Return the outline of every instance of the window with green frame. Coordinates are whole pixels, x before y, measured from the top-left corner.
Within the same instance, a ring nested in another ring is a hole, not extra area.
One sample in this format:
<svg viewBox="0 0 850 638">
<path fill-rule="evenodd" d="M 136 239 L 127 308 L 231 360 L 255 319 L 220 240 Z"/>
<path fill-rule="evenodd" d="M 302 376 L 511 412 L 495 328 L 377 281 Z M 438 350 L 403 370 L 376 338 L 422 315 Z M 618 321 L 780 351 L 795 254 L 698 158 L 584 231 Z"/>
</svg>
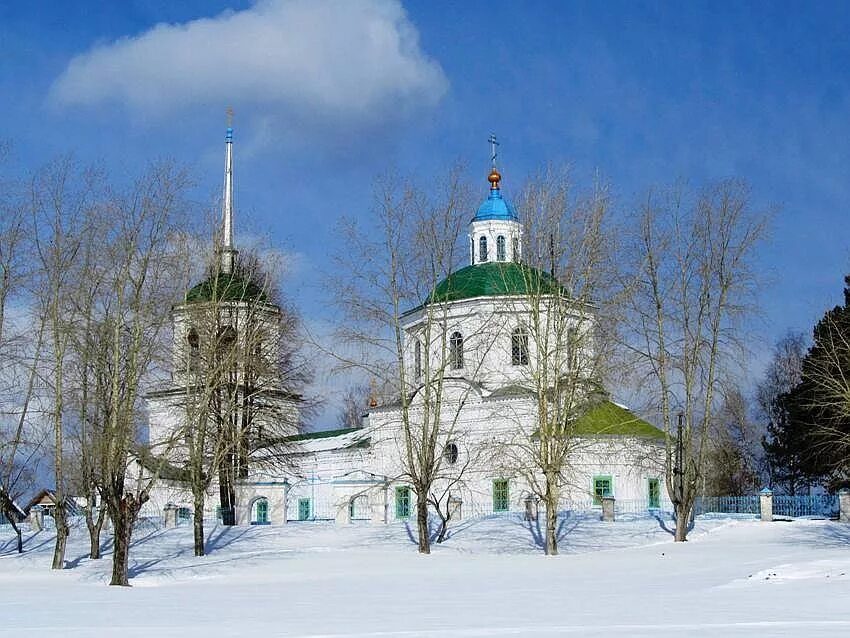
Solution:
<svg viewBox="0 0 850 638">
<path fill-rule="evenodd" d="M 656 509 L 660 508 L 660 497 L 661 493 L 660 488 L 660 482 L 658 478 L 649 478 L 648 481 L 647 491 L 648 499 L 648 508 L 652 509 Z"/>
<path fill-rule="evenodd" d="M 398 486 L 395 491 L 395 513 L 397 519 L 404 519 L 410 516 L 411 503 L 410 494 L 410 488 L 406 486 Z"/>
<path fill-rule="evenodd" d="M 311 516 L 311 502 L 309 498 L 301 498 L 298 502 L 298 521 L 304 521 L 309 520 Z"/>
<path fill-rule="evenodd" d="M 613 496 L 613 481 L 611 475 L 606 475 L 602 476 L 593 476 L 593 505 L 601 505 L 603 496 Z"/>
<path fill-rule="evenodd" d="M 493 512 L 501 512 L 508 511 L 509 507 L 509 483 L 507 479 L 497 479 L 493 481 Z"/>
<path fill-rule="evenodd" d="M 264 525 L 269 523 L 268 510 L 269 512 L 269 504 L 267 498 L 258 498 L 254 503 L 254 513 L 252 524 Z"/>
</svg>

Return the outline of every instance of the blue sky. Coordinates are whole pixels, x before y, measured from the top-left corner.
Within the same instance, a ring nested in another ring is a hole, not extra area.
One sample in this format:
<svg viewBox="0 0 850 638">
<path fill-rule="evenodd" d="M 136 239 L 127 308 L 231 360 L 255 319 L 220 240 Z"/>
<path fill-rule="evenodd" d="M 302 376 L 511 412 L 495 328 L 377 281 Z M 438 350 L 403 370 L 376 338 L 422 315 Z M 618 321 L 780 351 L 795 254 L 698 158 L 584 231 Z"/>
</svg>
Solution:
<svg viewBox="0 0 850 638">
<path fill-rule="evenodd" d="M 150 159 L 168 155 L 192 167 L 198 200 L 211 199 L 220 190 L 225 107 L 235 108 L 237 232 L 269 233 L 273 243 L 298 255 L 297 268 L 285 287 L 306 317 L 332 321 L 322 280 L 328 256 L 339 248 L 333 231 L 339 215 L 367 216 L 373 177 L 388 169 L 434 175 L 460 159 L 479 180 L 485 197 L 489 132 L 498 133 L 506 195 L 543 162 L 571 162 L 578 181 L 587 183 L 596 171 L 609 179 L 623 207 L 648 188 L 684 179 L 696 185 L 732 175 L 749 180 L 759 206 L 778 206 L 771 239 L 760 260 L 769 282 L 763 294 L 762 350 L 788 329 L 808 331 L 826 308 L 841 301 L 842 277 L 848 270 L 850 186 L 850 4 L 793 3 L 483 2 L 275 2 L 61 1 L 13 4 L 0 23 L 0 118 L 22 168 L 33 168 L 58 153 L 73 150 L 82 161 L 102 160 L 118 174 L 133 172 Z M 372 48 L 362 46 L 363 34 L 375 35 Z"/>
</svg>

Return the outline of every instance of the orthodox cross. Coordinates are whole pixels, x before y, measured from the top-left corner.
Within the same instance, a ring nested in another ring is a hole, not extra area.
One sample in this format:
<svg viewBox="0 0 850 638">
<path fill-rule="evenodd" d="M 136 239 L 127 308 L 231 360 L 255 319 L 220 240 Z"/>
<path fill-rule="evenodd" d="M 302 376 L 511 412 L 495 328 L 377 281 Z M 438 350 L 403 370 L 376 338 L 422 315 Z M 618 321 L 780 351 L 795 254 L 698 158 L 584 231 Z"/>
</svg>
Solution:
<svg viewBox="0 0 850 638">
<path fill-rule="evenodd" d="M 491 134 L 488 139 L 491 146 L 491 163 L 494 170 L 496 166 L 497 148 L 496 148 L 499 144 L 495 134 Z"/>
</svg>

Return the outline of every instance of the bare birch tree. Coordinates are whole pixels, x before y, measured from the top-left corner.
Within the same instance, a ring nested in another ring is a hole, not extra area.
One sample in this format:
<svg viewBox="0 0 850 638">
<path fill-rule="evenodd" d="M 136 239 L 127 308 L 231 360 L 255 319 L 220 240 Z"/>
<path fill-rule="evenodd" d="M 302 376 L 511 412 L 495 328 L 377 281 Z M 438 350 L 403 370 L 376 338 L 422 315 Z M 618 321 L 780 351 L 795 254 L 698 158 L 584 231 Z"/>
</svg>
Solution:
<svg viewBox="0 0 850 638">
<path fill-rule="evenodd" d="M 640 387 L 652 398 L 666 433 L 666 482 L 676 514 L 675 540 L 684 542 L 705 467 L 710 430 L 722 405 L 721 386 L 740 362 L 743 351 L 744 323 L 756 300 L 755 254 L 767 231 L 767 216 L 753 209 L 748 187 L 739 181 L 724 181 L 692 197 L 681 187 L 666 195 L 650 192 L 641 208 L 632 243 L 623 254 L 633 258 L 626 268 L 632 290 L 629 314 L 628 344 L 633 350 L 640 369 Z"/>
<path fill-rule="evenodd" d="M 161 354 L 167 351 L 163 337 L 168 328 L 171 302 L 180 295 L 177 287 L 183 278 L 184 255 L 174 253 L 170 241 L 179 229 L 179 214 L 184 206 L 182 195 L 187 183 L 185 174 L 166 163 L 153 166 L 126 191 L 113 193 L 105 203 L 106 211 L 116 223 L 110 236 L 102 237 L 103 250 L 110 267 L 105 288 L 109 291 L 99 312 L 98 321 L 103 347 L 102 369 L 95 376 L 103 380 L 99 392 L 98 431 L 101 481 L 99 489 L 114 529 L 114 541 L 111 585 L 128 585 L 128 559 L 133 526 L 141 508 L 148 499 L 152 483 L 158 475 L 159 466 L 150 474 L 129 471 L 131 465 L 136 468 L 130 453 L 137 449 L 142 418 L 141 404 L 142 394 L 155 368 L 162 365 Z"/>
<path fill-rule="evenodd" d="M 440 186 L 424 192 L 411 183 L 392 178 L 383 179 L 376 184 L 374 214 L 365 227 L 354 220 L 346 225 L 346 252 L 338 259 L 340 271 L 347 275 L 339 284 L 336 297 L 345 314 L 345 325 L 338 330 L 339 338 L 357 355 L 353 357 L 338 355 L 344 367 L 356 366 L 383 388 L 391 388 L 396 397 L 393 405 L 399 410 L 398 439 L 402 470 L 397 479 L 409 482 L 416 497 L 416 518 L 419 553 L 430 553 L 429 503 L 449 495 L 438 490 L 437 482 L 446 475 L 443 447 L 452 437 L 468 391 L 452 383 L 453 365 L 449 331 L 450 301 L 432 296 L 437 285 L 456 269 L 466 251 L 459 250 L 459 239 L 471 207 L 468 187 L 462 182 L 456 169 Z M 473 373 L 488 345 L 485 338 L 479 344 L 470 344 L 468 371 Z"/>
<path fill-rule="evenodd" d="M 50 359 L 49 369 L 45 371 L 48 390 L 50 394 L 56 507 L 54 513 L 56 525 L 56 538 L 52 569 L 63 569 L 66 543 L 69 530 L 66 518 L 65 494 L 66 478 L 63 463 L 69 405 L 66 387 L 66 379 L 71 331 L 70 302 L 81 273 L 86 269 L 79 266 L 79 254 L 85 240 L 92 238 L 93 229 L 86 227 L 89 209 L 93 206 L 102 184 L 99 173 L 90 170 L 78 171 L 71 157 L 65 157 L 50 164 L 32 179 L 30 191 L 30 208 L 38 271 L 38 313 L 47 320 L 47 351 Z"/>
<path fill-rule="evenodd" d="M 542 171 L 527 184 L 519 200 L 526 231 L 525 263 L 509 272 L 521 278 L 524 293 L 506 302 L 520 322 L 511 333 L 511 361 L 513 369 L 519 371 L 518 386 L 533 399 L 533 407 L 528 414 L 516 414 L 513 433 L 499 450 L 503 472 L 519 476 L 530 491 L 530 496 L 544 504 L 546 515 L 545 553 L 558 554 L 557 524 L 559 504 L 564 488 L 573 483 L 573 466 L 587 441 L 576 428 L 579 419 L 606 396 L 602 385 L 609 344 L 599 329 L 599 315 L 610 322 L 616 315 L 604 288 L 611 279 L 606 269 L 607 251 L 613 239 L 606 231 L 609 205 L 606 189 L 597 187 L 587 198 L 572 195 L 567 169 L 551 167 Z"/>
<path fill-rule="evenodd" d="M 0 512 L 14 529 L 17 539 L 17 552 L 23 552 L 22 535 L 18 520 L 16 501 L 27 489 L 31 488 L 42 452 L 43 435 L 37 425 L 38 415 L 33 409 L 37 391 L 41 360 L 44 350 L 45 317 L 41 316 L 24 326 L 16 326 L 7 309 L 14 304 L 23 309 L 31 306 L 31 297 L 27 291 L 32 273 L 31 244 L 28 240 L 27 210 L 19 198 L 19 190 L 10 184 L 4 184 L 3 198 L 0 202 L 0 362 L 0 382 L 2 389 L 3 418 L 0 422 Z"/>
</svg>

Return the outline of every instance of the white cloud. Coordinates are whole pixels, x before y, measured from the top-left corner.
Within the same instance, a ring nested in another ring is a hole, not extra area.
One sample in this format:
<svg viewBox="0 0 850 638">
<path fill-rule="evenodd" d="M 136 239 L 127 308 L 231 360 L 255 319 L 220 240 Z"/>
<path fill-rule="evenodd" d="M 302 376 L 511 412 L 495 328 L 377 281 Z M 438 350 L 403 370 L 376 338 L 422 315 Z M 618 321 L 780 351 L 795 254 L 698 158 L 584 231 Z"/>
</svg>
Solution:
<svg viewBox="0 0 850 638">
<path fill-rule="evenodd" d="M 441 66 L 421 50 L 416 29 L 397 0 L 261 0 L 252 8 L 179 24 L 159 24 L 142 34 L 97 46 L 73 59 L 52 87 L 50 98 L 54 106 L 69 106 L 120 103 L 141 116 L 159 116 L 197 105 L 246 105 L 275 115 L 292 114 L 297 117 L 374 121 L 391 112 L 436 104 L 448 88 Z"/>
</svg>

